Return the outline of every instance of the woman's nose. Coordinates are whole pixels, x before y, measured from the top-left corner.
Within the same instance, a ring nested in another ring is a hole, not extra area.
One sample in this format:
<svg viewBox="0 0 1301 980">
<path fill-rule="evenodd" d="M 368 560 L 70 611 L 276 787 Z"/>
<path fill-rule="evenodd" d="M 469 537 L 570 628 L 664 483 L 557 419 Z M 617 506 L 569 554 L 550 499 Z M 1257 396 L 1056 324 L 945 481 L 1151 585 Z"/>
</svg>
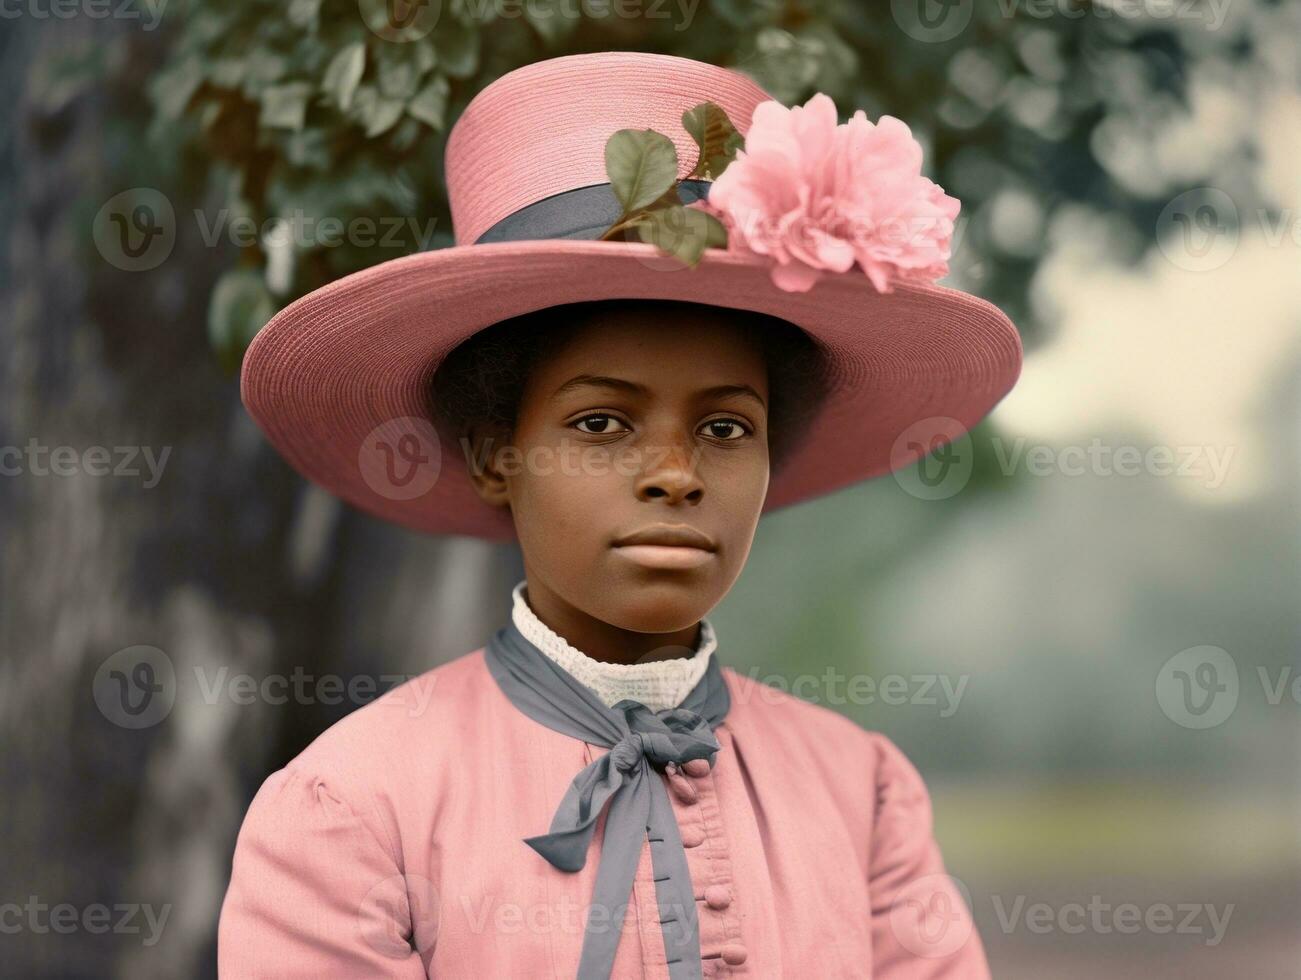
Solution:
<svg viewBox="0 0 1301 980">
<path fill-rule="evenodd" d="M 681 444 L 644 449 L 646 456 L 645 465 L 637 478 L 636 492 L 639 499 L 644 501 L 659 500 L 669 503 L 684 501 L 697 504 L 703 496 L 704 487 L 698 470 L 699 452 Z"/>
</svg>

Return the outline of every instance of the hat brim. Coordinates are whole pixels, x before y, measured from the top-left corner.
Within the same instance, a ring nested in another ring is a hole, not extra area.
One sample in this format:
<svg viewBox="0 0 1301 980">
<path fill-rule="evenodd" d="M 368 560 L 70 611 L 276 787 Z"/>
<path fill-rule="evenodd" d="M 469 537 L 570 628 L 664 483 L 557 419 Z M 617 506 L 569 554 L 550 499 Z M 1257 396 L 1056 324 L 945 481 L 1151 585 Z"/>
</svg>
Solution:
<svg viewBox="0 0 1301 980">
<path fill-rule="evenodd" d="M 772 283 L 765 259 L 709 248 L 696 267 L 687 269 L 644 243 L 542 240 L 451 247 L 391 260 L 336 281 L 288 305 L 262 328 L 245 354 L 241 383 L 243 403 L 272 444 L 304 477 L 370 514 L 420 531 L 509 541 L 516 535 L 508 510 L 487 505 L 474 490 L 460 446 L 440 445 L 429 420 L 432 374 L 450 351 L 472 334 L 500 320 L 553 305 L 604 299 L 670 299 L 763 312 L 789 321 L 819 340 L 831 356 L 831 387 L 821 411 L 795 439 L 788 460 L 771 477 L 764 513 L 906 466 L 935 446 L 903 436 L 919 425 L 950 440 L 982 419 L 1012 387 L 1020 371 L 1022 347 L 1016 328 L 998 308 L 977 296 L 942 286 L 897 281 L 889 293 L 879 293 L 861 272 L 829 274 L 804 293 L 782 291 Z"/>
</svg>

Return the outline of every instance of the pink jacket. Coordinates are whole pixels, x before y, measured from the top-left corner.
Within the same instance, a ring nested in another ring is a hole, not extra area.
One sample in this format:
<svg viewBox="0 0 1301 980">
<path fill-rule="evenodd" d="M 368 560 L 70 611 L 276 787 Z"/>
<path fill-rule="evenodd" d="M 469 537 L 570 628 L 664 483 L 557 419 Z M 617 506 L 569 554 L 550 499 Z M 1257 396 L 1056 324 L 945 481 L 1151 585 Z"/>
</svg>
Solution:
<svg viewBox="0 0 1301 980">
<path fill-rule="evenodd" d="M 222 978 L 460 978 L 473 976 L 573 980 L 605 830 L 603 813 L 582 871 L 560 872 L 522 841 L 545 831 L 572 778 L 605 749 L 549 730 L 517 710 L 489 675 L 481 648 L 400 685 L 330 728 L 258 790 L 239 833 L 219 927 L 219 971 Z M 944 867 L 932 833 L 929 798 L 918 772 L 889 740 L 823 708 L 722 667 L 733 700 L 728 717 L 714 732 L 721 746 L 708 775 L 665 777 L 697 895 L 703 976 L 980 980 L 989 976 L 982 943 Z M 648 846 L 643 849 L 612 976 L 620 980 L 665 980 L 668 976 Z"/>
</svg>

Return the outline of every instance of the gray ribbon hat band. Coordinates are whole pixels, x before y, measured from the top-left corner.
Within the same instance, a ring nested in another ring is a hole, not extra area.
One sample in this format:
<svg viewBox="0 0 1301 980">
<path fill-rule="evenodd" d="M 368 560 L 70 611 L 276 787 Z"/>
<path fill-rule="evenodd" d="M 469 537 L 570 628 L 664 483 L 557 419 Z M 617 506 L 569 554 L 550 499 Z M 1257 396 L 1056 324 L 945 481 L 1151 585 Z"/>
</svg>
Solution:
<svg viewBox="0 0 1301 980">
<path fill-rule="evenodd" d="M 595 240 L 618 220 L 623 210 L 609 183 L 602 183 L 559 193 L 542 199 L 516 211 L 497 222 L 475 240 L 475 244 L 525 240 L 560 239 Z M 711 181 L 681 180 L 678 185 L 679 199 L 683 205 L 706 199 Z"/>
<path fill-rule="evenodd" d="M 511 621 L 492 636 L 485 648 L 486 665 L 505 695 L 519 710 L 550 729 L 610 749 L 577 774 L 556 811 L 548 833 L 523 840 L 557 869 L 571 872 L 583 868 L 597 820 L 605 804 L 609 804 L 591 908 L 587 920 L 576 980 L 609 980 L 644 841 L 649 843 L 670 980 L 700 980 L 702 974 L 696 901 L 678 825 L 662 780 L 651 771 L 673 762 L 680 765 L 694 759 L 712 760 L 721 746 L 713 732 L 730 709 L 730 697 L 716 657 L 711 659 L 703 677 L 678 707 L 654 712 L 639 702 L 627 698 L 608 708 L 588 689 L 525 638 Z"/>
</svg>

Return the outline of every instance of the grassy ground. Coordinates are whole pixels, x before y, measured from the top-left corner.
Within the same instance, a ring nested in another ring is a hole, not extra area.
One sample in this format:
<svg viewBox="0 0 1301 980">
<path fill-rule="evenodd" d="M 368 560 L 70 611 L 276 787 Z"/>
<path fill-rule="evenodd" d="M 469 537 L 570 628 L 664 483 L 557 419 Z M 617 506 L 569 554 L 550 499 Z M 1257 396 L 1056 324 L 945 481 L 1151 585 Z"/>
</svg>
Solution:
<svg viewBox="0 0 1301 980">
<path fill-rule="evenodd" d="M 932 785 L 937 831 L 950 872 L 965 884 L 996 978 L 1120 978 L 1210 980 L 1224 977 L 1301 978 L 1301 826 L 1296 798 L 1287 794 L 1159 782 L 1103 779 L 1063 783 L 945 783 Z M 1156 924 L 1131 926 L 1119 909 L 1129 905 Z M 1041 917 L 1032 925 L 1028 912 L 1034 907 Z"/>
</svg>

